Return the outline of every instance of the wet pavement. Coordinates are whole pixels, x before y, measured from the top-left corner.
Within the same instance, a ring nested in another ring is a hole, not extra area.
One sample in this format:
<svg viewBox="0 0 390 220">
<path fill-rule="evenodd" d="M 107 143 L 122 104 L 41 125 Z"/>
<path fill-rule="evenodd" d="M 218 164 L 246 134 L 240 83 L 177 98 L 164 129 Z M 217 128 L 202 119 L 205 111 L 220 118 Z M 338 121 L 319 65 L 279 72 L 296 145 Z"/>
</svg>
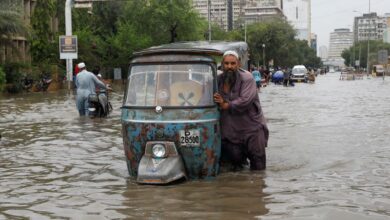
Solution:
<svg viewBox="0 0 390 220">
<path fill-rule="evenodd" d="M 33 93 L 18 95 L 0 95 L 0 132 L 2 136 L 0 143 L 0 219 L 194 219 L 368 219 L 390 219 L 390 78 L 377 78 L 349 81 L 339 81 L 339 72 L 318 76 L 315 84 L 296 84 L 295 88 L 272 85 L 262 89 L 260 97 L 270 130 L 270 139 L 267 151 L 267 170 L 263 172 L 250 172 L 222 173 L 213 181 L 195 181 L 169 186 L 151 186 L 137 185 L 128 175 L 124 157 L 121 133 L 120 114 L 123 93 L 119 87 L 110 97 L 114 110 L 107 119 L 80 119 L 75 106 L 74 95 L 64 91 L 56 93 Z"/>
</svg>

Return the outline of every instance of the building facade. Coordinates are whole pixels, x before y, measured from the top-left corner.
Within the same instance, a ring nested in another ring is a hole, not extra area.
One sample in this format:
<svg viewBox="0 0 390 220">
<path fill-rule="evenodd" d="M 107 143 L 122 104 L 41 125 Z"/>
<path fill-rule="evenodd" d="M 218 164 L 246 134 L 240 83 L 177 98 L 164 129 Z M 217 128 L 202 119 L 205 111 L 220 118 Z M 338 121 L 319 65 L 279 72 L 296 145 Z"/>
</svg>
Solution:
<svg viewBox="0 0 390 220">
<path fill-rule="evenodd" d="M 245 11 L 245 20 L 248 24 L 249 23 L 259 22 L 276 18 L 279 18 L 286 19 L 283 12 L 283 1 L 281 0 L 251 0 L 253 1 L 248 1 L 246 2 Z"/>
<path fill-rule="evenodd" d="M 323 61 L 326 60 L 328 57 L 328 50 L 327 46 L 322 45 L 322 46 L 319 47 L 319 52 L 318 54 L 322 61 L 323 59 Z"/>
<path fill-rule="evenodd" d="M 311 33 L 311 36 L 310 47 L 315 50 L 315 51 L 317 55 L 317 35 L 313 33 Z"/>
<path fill-rule="evenodd" d="M 347 28 L 343 28 L 341 29 L 335 29 L 330 35 L 329 47 L 328 56 L 328 61 L 332 63 L 333 63 L 334 66 L 344 66 L 344 60 L 341 56 L 344 49 L 347 49 L 352 46 L 354 41 L 354 37 L 353 32 L 349 31 L 351 30 Z"/>
<path fill-rule="evenodd" d="M 238 22 L 239 18 L 243 18 L 244 12 L 245 0 L 211 0 L 210 3 L 210 17 L 211 22 L 216 24 L 225 30 L 231 30 L 235 25 L 236 27 Z M 208 19 L 209 0 L 193 0 L 193 6 L 199 13 L 204 18 Z"/>
<path fill-rule="evenodd" d="M 390 14 L 388 13 L 384 15 L 386 22 L 386 29 L 384 31 L 383 37 L 383 41 L 387 43 L 390 43 Z"/>
<path fill-rule="evenodd" d="M 10 61 L 13 62 L 18 62 L 31 63 L 31 56 L 29 51 L 30 49 L 29 45 L 28 40 L 25 36 L 14 36 L 13 41 L 14 47 L 6 47 L 0 48 L 0 62 Z M 33 14 L 34 9 L 36 6 L 38 0 L 0 0 L 0 6 L 4 8 L 9 10 L 14 11 L 20 15 L 26 25 L 26 26 L 30 26 L 31 22 L 31 18 Z M 54 17 L 50 19 L 50 30 L 54 32 L 58 32 L 58 17 Z M 55 38 L 51 40 L 56 40 Z"/>
<path fill-rule="evenodd" d="M 373 13 L 363 14 L 363 16 L 355 17 L 354 22 L 354 40 L 355 42 L 371 40 L 383 40 L 384 36 L 384 32 L 386 31 L 387 25 L 387 18 L 383 16 L 378 16 L 375 12 Z"/>
<path fill-rule="evenodd" d="M 284 0 L 283 3 L 283 11 L 287 19 L 297 32 L 297 38 L 303 40 L 307 40 L 310 46 L 311 36 L 311 0 Z"/>
<path fill-rule="evenodd" d="M 243 26 L 246 21 L 246 23 L 259 22 L 271 18 L 277 17 L 281 18 L 285 18 L 283 14 L 283 0 L 210 0 L 210 6 L 211 22 L 216 24 L 225 30 L 231 30 L 234 28 L 238 28 Z M 202 17 L 208 19 L 208 6 L 209 0 L 192 0 L 194 9 L 198 11 Z"/>
<path fill-rule="evenodd" d="M 7 61 L 12 62 L 24 62 L 28 63 L 31 62 L 31 57 L 29 53 L 29 47 L 28 42 L 25 36 L 14 36 L 13 39 L 13 47 L 8 47 L 4 46 L 0 47 L 0 63 L 3 63 Z M 37 0 L 0 0 L 0 6 L 4 9 L 17 12 L 22 18 L 27 25 L 29 25 L 31 21 L 31 16 Z"/>
</svg>

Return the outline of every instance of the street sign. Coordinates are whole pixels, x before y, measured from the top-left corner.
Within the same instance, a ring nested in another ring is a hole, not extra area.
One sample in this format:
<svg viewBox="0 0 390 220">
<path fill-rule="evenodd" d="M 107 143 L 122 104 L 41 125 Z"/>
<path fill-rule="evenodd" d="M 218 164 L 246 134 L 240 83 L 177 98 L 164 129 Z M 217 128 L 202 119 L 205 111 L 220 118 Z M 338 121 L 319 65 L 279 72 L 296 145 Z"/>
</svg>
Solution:
<svg viewBox="0 0 390 220">
<path fill-rule="evenodd" d="M 92 1 L 90 0 L 75 0 L 74 3 L 74 7 L 77 8 L 87 8 L 91 9 L 92 7 Z"/>
<path fill-rule="evenodd" d="M 76 59 L 78 58 L 77 53 L 77 36 L 65 36 L 63 35 L 59 37 L 59 45 L 60 55 L 60 59 Z"/>
<path fill-rule="evenodd" d="M 386 65 L 384 64 L 388 64 L 388 51 L 386 50 L 381 50 L 379 51 L 378 52 L 378 63 Z"/>
<path fill-rule="evenodd" d="M 360 66 L 360 60 L 355 60 L 355 66 Z"/>
<path fill-rule="evenodd" d="M 121 68 L 114 68 L 114 80 L 121 80 L 122 77 L 122 73 Z"/>
</svg>

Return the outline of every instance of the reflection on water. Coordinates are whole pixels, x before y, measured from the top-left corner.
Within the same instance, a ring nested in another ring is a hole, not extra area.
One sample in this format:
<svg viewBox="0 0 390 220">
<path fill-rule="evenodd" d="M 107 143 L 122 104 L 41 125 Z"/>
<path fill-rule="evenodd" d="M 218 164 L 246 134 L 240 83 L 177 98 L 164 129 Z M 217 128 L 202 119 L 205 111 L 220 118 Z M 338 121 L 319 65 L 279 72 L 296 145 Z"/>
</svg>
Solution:
<svg viewBox="0 0 390 220">
<path fill-rule="evenodd" d="M 0 96 L 0 132 L 3 136 L 0 142 L 0 219 L 187 219 L 248 219 L 252 218 L 271 219 L 388 219 L 390 215 L 390 148 L 389 125 L 390 113 L 390 79 L 368 79 L 352 81 L 338 81 L 338 73 L 318 77 L 315 84 L 298 84 L 294 87 L 270 86 L 262 89 L 260 96 L 271 133 L 268 151 L 268 167 L 265 172 L 253 173 L 248 171 L 221 174 L 215 181 L 197 181 L 164 187 L 137 185 L 128 177 L 123 151 L 120 120 L 120 109 L 123 96 L 122 88 L 117 88 L 110 98 L 114 109 L 111 115 L 105 119 L 80 118 L 76 109 L 73 94 L 67 92 L 26 94 L 14 96 Z"/>
</svg>

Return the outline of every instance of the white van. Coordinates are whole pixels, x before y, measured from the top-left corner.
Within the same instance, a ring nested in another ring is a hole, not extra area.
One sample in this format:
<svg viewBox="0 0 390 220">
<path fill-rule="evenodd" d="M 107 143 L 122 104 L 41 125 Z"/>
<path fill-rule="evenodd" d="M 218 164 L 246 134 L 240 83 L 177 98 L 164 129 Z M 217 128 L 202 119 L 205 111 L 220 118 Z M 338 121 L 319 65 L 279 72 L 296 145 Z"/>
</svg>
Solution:
<svg viewBox="0 0 390 220">
<path fill-rule="evenodd" d="M 303 65 L 295 65 L 292 70 L 290 80 L 298 82 L 306 82 L 307 80 L 307 76 L 308 72 L 307 68 Z"/>
</svg>

